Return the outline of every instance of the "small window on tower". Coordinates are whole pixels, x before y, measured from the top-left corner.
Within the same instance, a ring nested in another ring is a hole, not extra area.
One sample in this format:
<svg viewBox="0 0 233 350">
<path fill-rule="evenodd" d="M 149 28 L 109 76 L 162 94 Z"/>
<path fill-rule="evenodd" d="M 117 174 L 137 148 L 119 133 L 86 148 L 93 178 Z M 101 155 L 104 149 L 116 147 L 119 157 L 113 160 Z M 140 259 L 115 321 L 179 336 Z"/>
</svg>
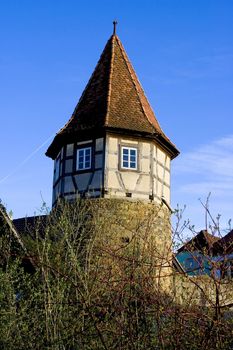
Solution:
<svg viewBox="0 0 233 350">
<path fill-rule="evenodd" d="M 84 170 L 91 169 L 91 147 L 86 147 L 88 148 L 82 148 L 77 150 L 77 170 Z"/>
<path fill-rule="evenodd" d="M 121 168 L 124 169 L 128 169 L 137 170 L 138 167 L 137 162 L 137 148 L 126 147 L 122 147 L 121 150 Z"/>
</svg>

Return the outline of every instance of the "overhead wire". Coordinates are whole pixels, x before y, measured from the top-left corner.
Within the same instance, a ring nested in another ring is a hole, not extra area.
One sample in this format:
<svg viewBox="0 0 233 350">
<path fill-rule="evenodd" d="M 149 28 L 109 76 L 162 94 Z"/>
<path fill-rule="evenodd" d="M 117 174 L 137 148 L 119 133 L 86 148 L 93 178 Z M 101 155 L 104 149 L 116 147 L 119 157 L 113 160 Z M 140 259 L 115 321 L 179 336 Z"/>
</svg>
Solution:
<svg viewBox="0 0 233 350">
<path fill-rule="evenodd" d="M 54 133 L 39 146 L 32 152 L 20 163 L 7 175 L 0 179 L 0 184 L 1 184 L 5 181 L 10 177 L 12 176 L 25 164 L 42 148 L 54 137 Z"/>
</svg>

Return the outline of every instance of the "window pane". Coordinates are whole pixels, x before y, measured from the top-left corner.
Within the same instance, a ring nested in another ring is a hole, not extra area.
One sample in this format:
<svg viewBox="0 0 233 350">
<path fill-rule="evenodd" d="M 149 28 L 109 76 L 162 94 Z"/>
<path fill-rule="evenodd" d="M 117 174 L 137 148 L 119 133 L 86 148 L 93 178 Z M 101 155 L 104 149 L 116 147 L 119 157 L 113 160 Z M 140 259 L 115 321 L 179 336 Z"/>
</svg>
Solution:
<svg viewBox="0 0 233 350">
<path fill-rule="evenodd" d="M 88 148 L 86 149 L 85 150 L 85 168 L 88 169 L 91 167 L 91 150 L 92 149 Z"/>
<path fill-rule="evenodd" d="M 128 151 L 130 150 L 123 148 L 123 154 L 127 154 L 128 156 Z"/>
<path fill-rule="evenodd" d="M 136 157 L 134 156 L 130 156 L 130 161 L 136 162 L 134 161 L 136 161 Z"/>
<path fill-rule="evenodd" d="M 123 155 L 123 159 L 124 161 L 128 161 L 128 156 L 127 155 Z"/>
<path fill-rule="evenodd" d="M 132 156 L 136 156 L 136 150 L 131 149 L 130 152 L 131 157 Z"/>
<path fill-rule="evenodd" d="M 123 162 L 123 167 L 128 167 L 128 162 Z"/>
<path fill-rule="evenodd" d="M 136 168 L 136 163 L 134 162 L 130 162 L 130 168 Z"/>
</svg>

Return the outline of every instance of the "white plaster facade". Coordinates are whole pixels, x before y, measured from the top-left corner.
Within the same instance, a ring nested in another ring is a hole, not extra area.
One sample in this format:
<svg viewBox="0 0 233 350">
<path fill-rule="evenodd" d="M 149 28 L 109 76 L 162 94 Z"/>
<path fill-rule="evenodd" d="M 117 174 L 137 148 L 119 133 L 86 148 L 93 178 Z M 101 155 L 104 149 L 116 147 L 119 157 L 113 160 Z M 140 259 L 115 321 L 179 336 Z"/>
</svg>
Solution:
<svg viewBox="0 0 233 350">
<path fill-rule="evenodd" d="M 64 197 L 68 200 L 72 200 L 80 196 L 89 197 L 126 198 L 130 200 L 160 201 L 162 197 L 170 204 L 170 156 L 152 140 L 147 140 L 125 136 L 108 134 L 104 137 L 87 140 L 73 144 L 69 144 L 63 147 L 54 163 L 53 200 L 53 206 L 59 197 Z M 137 149 L 137 169 L 123 169 L 121 166 L 121 157 L 122 147 L 132 147 Z M 77 154 L 77 150 L 83 147 L 91 147 L 92 160 L 90 169 L 83 171 L 78 171 L 76 162 Z"/>
<path fill-rule="evenodd" d="M 170 158 L 154 141 L 147 141 L 140 139 L 136 139 L 112 135 L 107 135 L 106 139 L 105 158 L 104 180 L 105 188 L 108 192 L 108 194 L 104 196 L 115 197 L 125 197 L 126 193 L 130 194 L 132 199 L 149 200 L 161 200 L 162 196 L 170 204 Z M 126 170 L 121 168 L 120 163 L 120 154 L 122 146 L 132 146 L 137 148 L 138 152 L 138 166 L 136 170 Z"/>
</svg>

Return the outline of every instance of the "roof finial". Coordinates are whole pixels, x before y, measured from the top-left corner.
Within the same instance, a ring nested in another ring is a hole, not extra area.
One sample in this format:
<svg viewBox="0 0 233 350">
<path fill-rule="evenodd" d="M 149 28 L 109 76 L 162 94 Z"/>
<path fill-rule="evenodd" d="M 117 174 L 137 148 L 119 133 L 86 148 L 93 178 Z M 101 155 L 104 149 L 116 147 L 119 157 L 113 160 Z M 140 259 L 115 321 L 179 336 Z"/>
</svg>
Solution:
<svg viewBox="0 0 233 350">
<path fill-rule="evenodd" d="M 116 35 L 116 27 L 118 23 L 115 19 L 113 22 L 113 27 L 114 25 L 113 30 L 113 35 Z"/>
</svg>

